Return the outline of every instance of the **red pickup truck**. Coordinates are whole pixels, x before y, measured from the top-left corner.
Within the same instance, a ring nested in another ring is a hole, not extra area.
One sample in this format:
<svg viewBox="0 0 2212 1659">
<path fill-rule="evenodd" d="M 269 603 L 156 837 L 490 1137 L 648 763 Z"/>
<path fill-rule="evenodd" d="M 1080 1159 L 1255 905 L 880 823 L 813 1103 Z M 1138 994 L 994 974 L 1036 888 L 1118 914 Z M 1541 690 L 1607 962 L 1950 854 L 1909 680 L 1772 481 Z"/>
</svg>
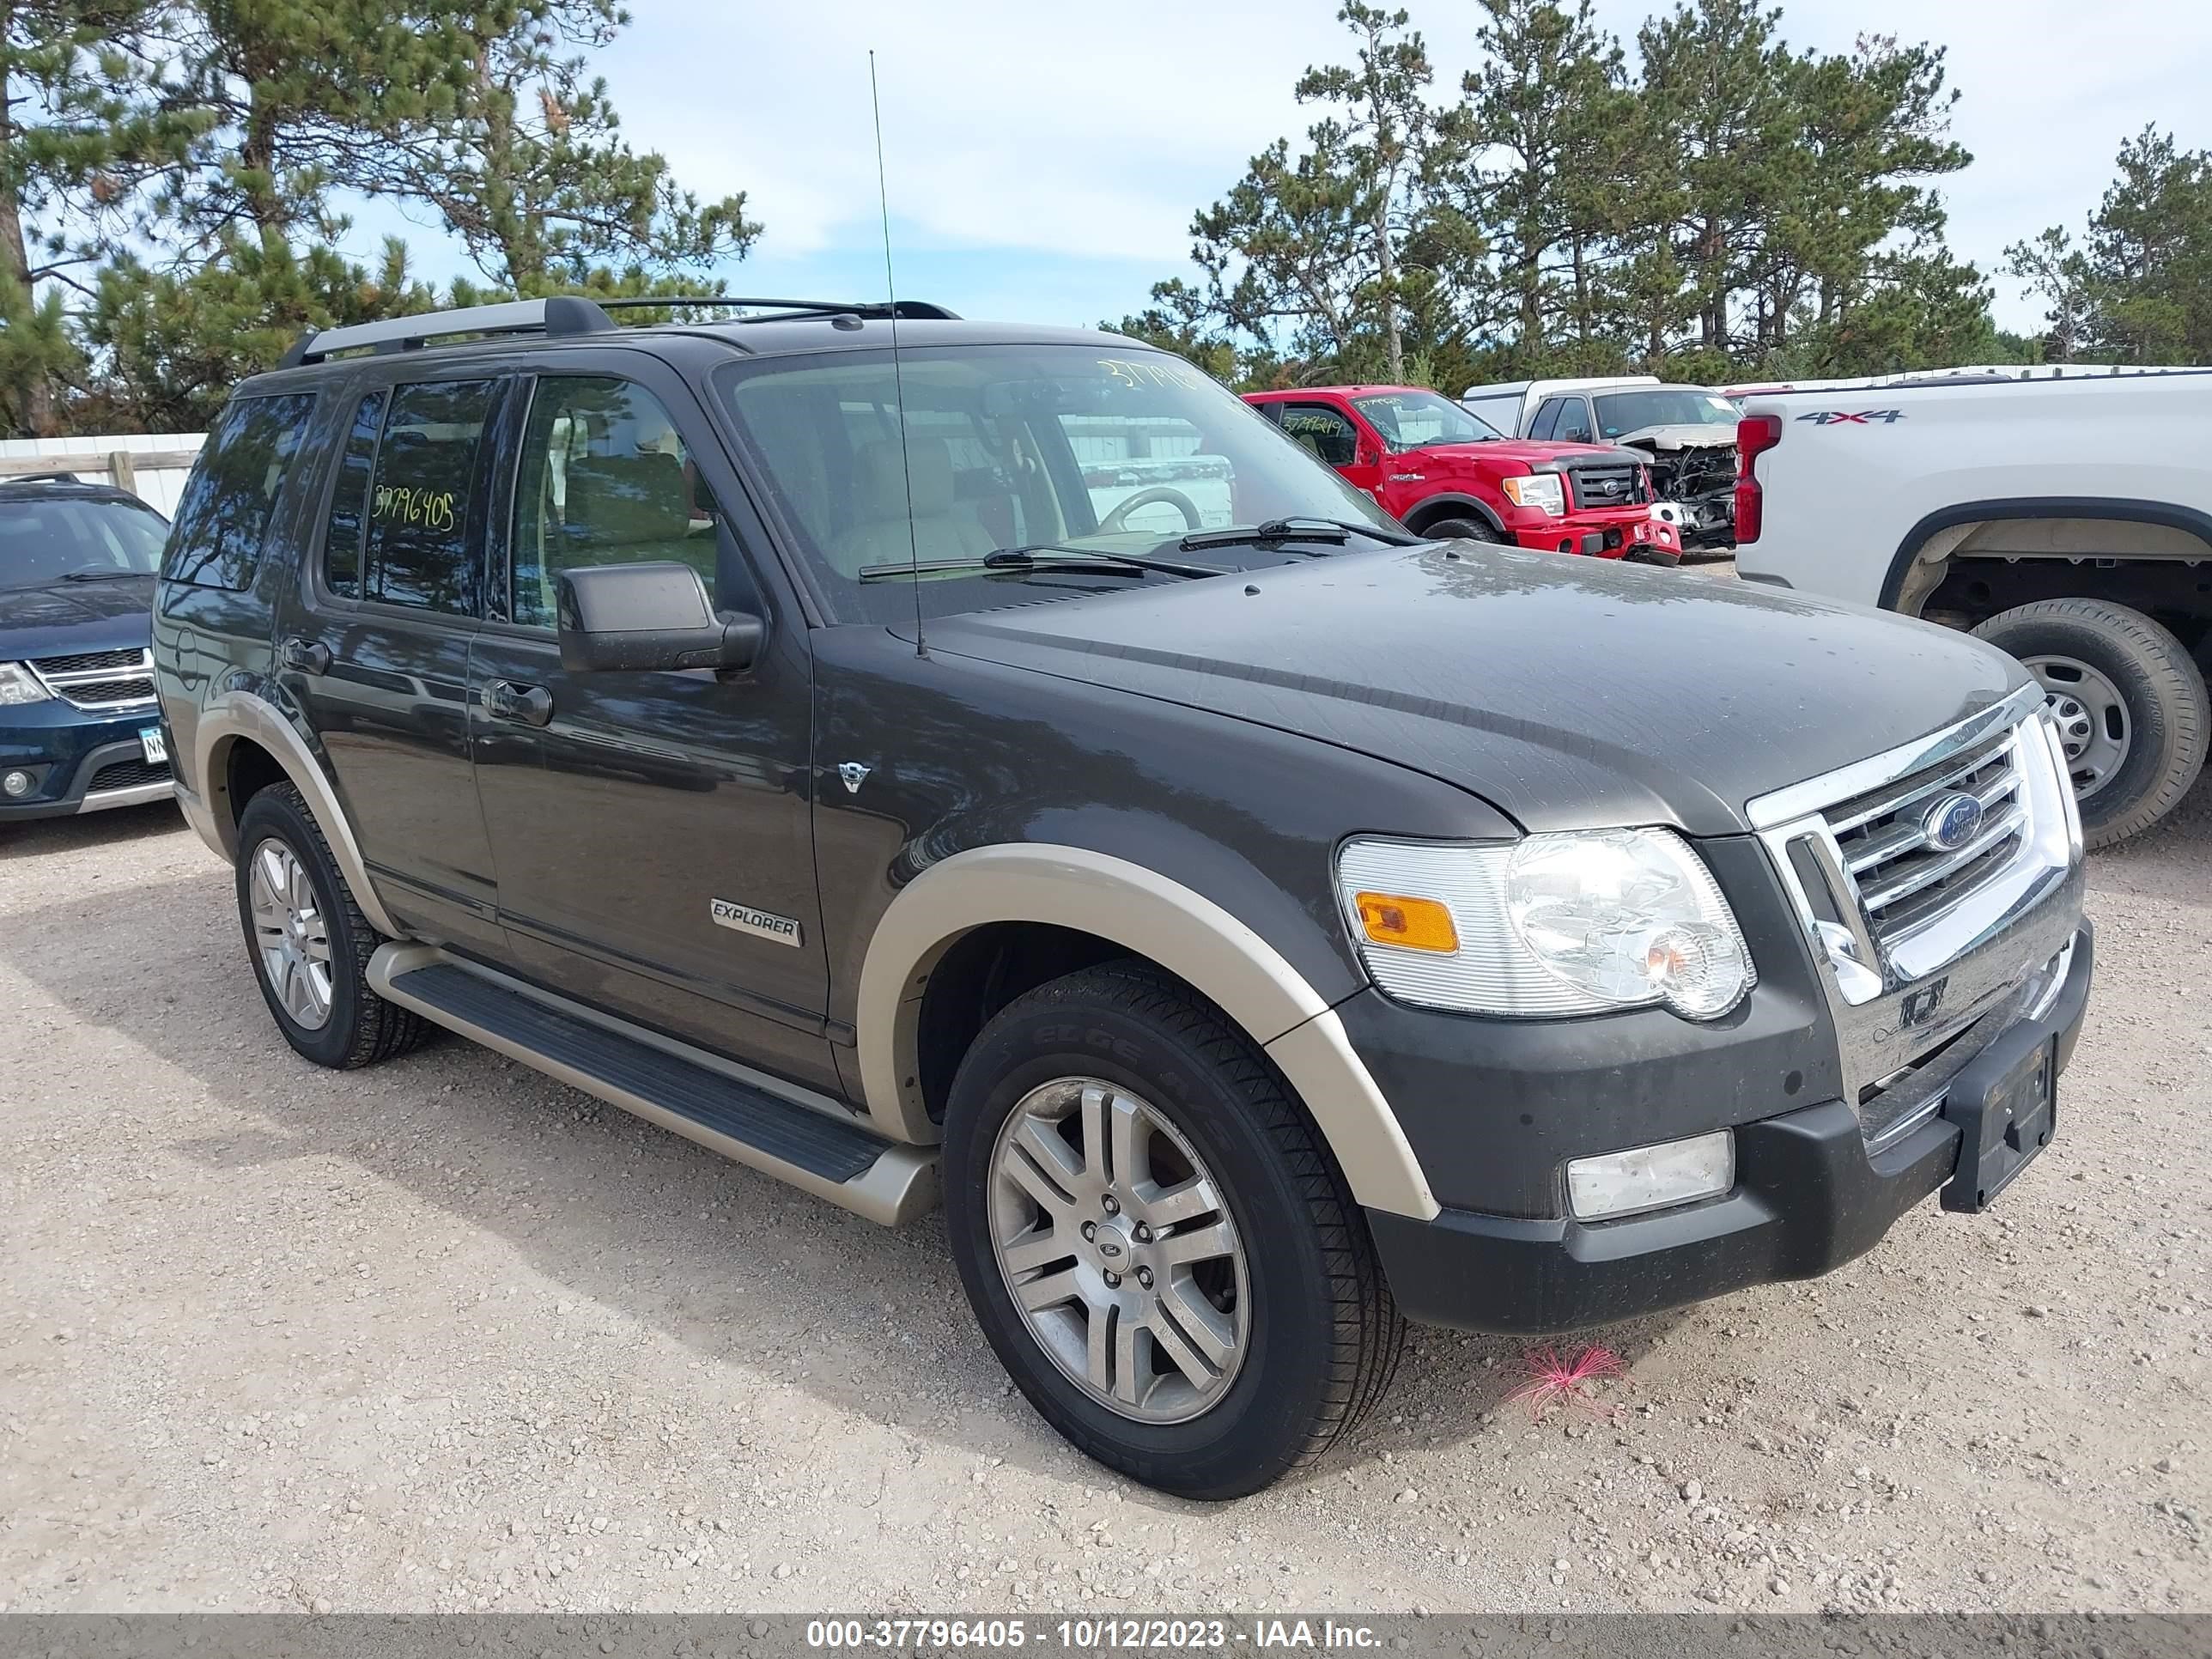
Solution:
<svg viewBox="0 0 2212 1659">
<path fill-rule="evenodd" d="M 1245 398 L 1416 533 L 1499 542 L 1534 549 L 1674 565 L 1682 556 L 1679 532 L 1651 514 L 1652 491 L 1645 457 L 1638 452 L 1595 445 L 1529 441 L 1506 437 L 1462 406 L 1428 389 L 1389 386 L 1353 386 L 1248 393 Z"/>
</svg>

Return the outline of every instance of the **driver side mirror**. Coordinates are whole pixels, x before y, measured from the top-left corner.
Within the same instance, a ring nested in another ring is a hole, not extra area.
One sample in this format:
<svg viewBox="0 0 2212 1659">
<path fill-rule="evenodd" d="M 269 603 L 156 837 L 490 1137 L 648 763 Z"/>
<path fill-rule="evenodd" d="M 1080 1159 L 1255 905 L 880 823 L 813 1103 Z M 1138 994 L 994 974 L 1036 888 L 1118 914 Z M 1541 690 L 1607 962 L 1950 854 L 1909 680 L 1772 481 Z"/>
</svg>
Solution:
<svg viewBox="0 0 2212 1659">
<path fill-rule="evenodd" d="M 562 573 L 558 580 L 558 635 L 562 665 L 569 672 L 743 669 L 753 665 L 764 639 L 766 623 L 758 616 L 732 611 L 715 613 L 702 576 L 691 566 L 672 561 L 579 568 Z"/>
<path fill-rule="evenodd" d="M 1355 464 L 1363 466 L 1378 465 L 1381 461 L 1381 453 L 1373 445 L 1363 440 L 1358 444 L 1355 453 Z"/>
</svg>

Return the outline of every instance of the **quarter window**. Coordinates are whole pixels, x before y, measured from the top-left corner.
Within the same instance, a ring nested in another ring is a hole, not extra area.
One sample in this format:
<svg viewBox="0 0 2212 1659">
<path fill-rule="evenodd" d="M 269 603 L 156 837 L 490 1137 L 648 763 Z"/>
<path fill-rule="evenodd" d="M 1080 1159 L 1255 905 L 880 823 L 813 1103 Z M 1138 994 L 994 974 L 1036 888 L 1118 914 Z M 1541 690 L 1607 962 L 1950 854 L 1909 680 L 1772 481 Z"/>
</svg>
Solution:
<svg viewBox="0 0 2212 1659">
<path fill-rule="evenodd" d="M 480 519 L 474 499 L 479 442 L 495 400 L 498 382 L 488 380 L 410 384 L 393 388 L 374 465 L 362 548 L 361 584 L 363 599 L 465 616 L 480 615 L 477 545 Z"/>
<path fill-rule="evenodd" d="M 217 418 L 187 484 L 169 538 L 162 574 L 169 580 L 232 590 L 248 587 L 280 490 L 312 411 L 313 396 L 303 394 L 234 399 Z"/>
<path fill-rule="evenodd" d="M 512 549 L 510 617 L 517 623 L 550 629 L 556 623 L 558 576 L 563 570 L 600 565 L 666 561 L 689 563 L 716 593 L 719 510 L 669 415 L 653 394 L 633 383 L 609 377 L 546 377 L 538 382 L 522 453 Z"/>
<path fill-rule="evenodd" d="M 388 394 L 380 387 L 362 398 L 357 406 L 339 468 L 325 543 L 325 585 L 334 592 L 358 599 L 363 538 L 369 515 L 371 475 Z"/>
</svg>

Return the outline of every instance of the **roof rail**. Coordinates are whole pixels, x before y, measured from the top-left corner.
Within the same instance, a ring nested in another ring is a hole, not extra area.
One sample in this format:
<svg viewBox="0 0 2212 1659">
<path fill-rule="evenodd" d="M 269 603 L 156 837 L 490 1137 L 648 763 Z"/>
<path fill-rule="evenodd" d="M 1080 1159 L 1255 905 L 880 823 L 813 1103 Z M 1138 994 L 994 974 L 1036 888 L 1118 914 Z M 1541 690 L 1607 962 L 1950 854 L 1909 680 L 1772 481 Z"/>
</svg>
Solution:
<svg viewBox="0 0 2212 1659">
<path fill-rule="evenodd" d="M 76 484 L 82 482 L 76 473 L 66 471 L 47 471 L 12 475 L 0 474 L 0 483 L 52 483 Z"/>
<path fill-rule="evenodd" d="M 421 313 L 304 333 L 281 361 L 281 368 L 321 362 L 339 352 L 367 349 L 380 353 L 418 349 L 447 337 L 536 333 L 554 337 L 605 331 L 617 326 L 612 319 L 593 301 L 575 296 L 557 296 Z"/>
<path fill-rule="evenodd" d="M 884 301 L 851 301 L 711 295 L 659 297 L 647 295 L 605 299 L 597 301 L 605 308 L 724 308 L 773 311 L 790 315 L 811 316 L 847 315 L 889 319 L 895 307 Z M 902 320 L 958 320 L 957 314 L 945 307 L 927 301 L 906 299 L 896 302 L 896 315 Z M 771 318 L 742 319 L 746 320 L 778 320 Z"/>
</svg>

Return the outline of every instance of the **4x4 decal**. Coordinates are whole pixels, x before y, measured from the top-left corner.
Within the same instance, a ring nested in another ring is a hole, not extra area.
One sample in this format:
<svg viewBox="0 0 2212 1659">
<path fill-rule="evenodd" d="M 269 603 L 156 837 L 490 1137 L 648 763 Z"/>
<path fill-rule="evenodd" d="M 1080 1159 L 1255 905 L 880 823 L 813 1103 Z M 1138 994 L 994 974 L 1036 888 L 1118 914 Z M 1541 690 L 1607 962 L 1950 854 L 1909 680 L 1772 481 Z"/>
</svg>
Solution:
<svg viewBox="0 0 2212 1659">
<path fill-rule="evenodd" d="M 1821 426 L 1841 423 L 1869 424 L 1876 422 L 1891 425 L 1905 417 L 1903 410 L 1896 409 L 1855 412 L 1821 410 L 1809 412 L 1796 417 L 1799 422 L 1810 422 Z"/>
</svg>

